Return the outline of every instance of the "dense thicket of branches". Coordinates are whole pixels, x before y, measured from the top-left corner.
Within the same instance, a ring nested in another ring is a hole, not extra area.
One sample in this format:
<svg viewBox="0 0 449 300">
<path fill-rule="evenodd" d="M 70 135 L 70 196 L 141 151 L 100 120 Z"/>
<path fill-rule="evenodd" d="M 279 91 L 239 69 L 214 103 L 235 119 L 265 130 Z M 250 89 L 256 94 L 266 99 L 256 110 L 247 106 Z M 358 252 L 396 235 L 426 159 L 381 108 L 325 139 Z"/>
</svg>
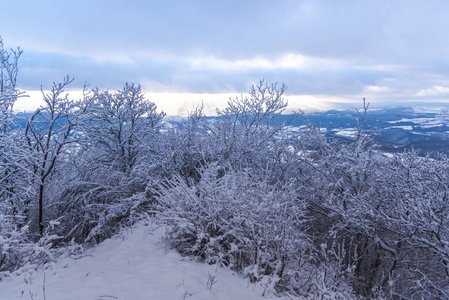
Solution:
<svg viewBox="0 0 449 300">
<path fill-rule="evenodd" d="M 332 297 L 342 299 L 363 297 L 374 298 L 448 299 L 449 294 L 449 161 L 445 156 L 423 157 L 412 151 L 392 154 L 382 153 L 373 142 L 373 134 L 362 127 L 369 109 L 366 104 L 354 124 L 357 134 L 353 141 L 345 144 L 330 140 L 301 113 L 293 116 L 304 118 L 307 129 L 293 130 L 287 121 L 279 121 L 288 103 L 282 98 L 286 88 L 261 82 L 251 87 L 249 95 L 231 100 L 215 119 L 205 119 L 201 107 L 196 110 L 180 125 L 164 121 L 164 114 L 145 98 L 139 86 L 128 82 L 120 91 L 86 90 L 83 99 L 74 101 L 64 94 L 64 88 L 73 80 L 68 77 L 43 94 L 45 104 L 27 116 L 13 114 L 13 104 L 20 95 L 15 86 L 20 49 L 10 52 L 0 47 L 2 86 L 0 97 L 0 275 L 28 264 L 50 260 L 55 248 L 75 243 L 98 242 L 114 233 L 120 226 L 130 224 L 150 213 L 168 225 L 166 243 L 181 253 L 204 261 L 229 267 L 254 281 L 263 281 L 278 291 L 311 298 Z"/>
</svg>

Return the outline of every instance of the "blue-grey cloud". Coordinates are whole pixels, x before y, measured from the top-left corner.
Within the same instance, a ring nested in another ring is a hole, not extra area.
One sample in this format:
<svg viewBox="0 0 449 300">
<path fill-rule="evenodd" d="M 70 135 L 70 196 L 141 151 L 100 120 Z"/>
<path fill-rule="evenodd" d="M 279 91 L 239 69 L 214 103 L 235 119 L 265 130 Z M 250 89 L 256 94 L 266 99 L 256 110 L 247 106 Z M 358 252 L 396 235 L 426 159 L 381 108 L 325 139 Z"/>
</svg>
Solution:
<svg viewBox="0 0 449 300">
<path fill-rule="evenodd" d="M 2 18 L 0 22 L 3 35 L 28 46 L 101 56 L 116 55 L 130 55 L 150 53 L 158 55 L 190 55 L 212 54 L 219 57 L 232 59 L 257 55 L 276 55 L 280 53 L 291 52 L 323 57 L 345 58 L 355 60 L 407 60 L 413 57 L 419 60 L 434 57 L 444 57 L 448 49 L 447 34 L 449 5 L 444 1 L 322 1 L 234 1 L 83 1 L 22 1 L 2 6 Z"/>
<path fill-rule="evenodd" d="M 244 68 L 217 68 L 213 66 L 195 67 L 187 60 L 163 60 L 139 59 L 123 62 L 101 62 L 88 57 L 47 53 L 25 52 L 22 57 L 19 84 L 23 89 L 34 89 L 38 86 L 50 87 L 52 83 L 60 80 L 67 74 L 75 76 L 76 80 L 72 87 L 81 88 L 86 82 L 93 86 L 105 89 L 120 89 L 126 81 L 131 81 L 144 84 L 148 79 L 171 91 L 178 92 L 207 93 L 246 92 L 249 86 L 262 78 L 269 82 L 287 83 L 288 87 L 288 92 L 294 94 L 342 96 L 352 94 L 362 95 L 367 86 L 380 86 L 392 88 L 400 88 L 415 95 L 419 90 L 432 89 L 432 85 L 444 85 L 444 70 L 431 70 L 426 73 L 414 71 L 409 68 L 403 71 L 372 70 L 369 65 L 364 68 L 345 65 L 335 67 L 322 65 L 294 68 L 260 67 L 256 65 Z M 416 86 L 416 81 L 420 81 L 420 85 Z"/>
<path fill-rule="evenodd" d="M 19 82 L 25 89 L 37 89 L 40 85 L 47 86 L 69 73 L 77 78 L 74 86 L 81 87 L 85 81 L 102 88 L 118 89 L 127 81 L 141 82 L 158 89 L 179 92 L 245 92 L 250 84 L 261 78 L 271 81 L 285 82 L 289 87 L 288 92 L 298 94 L 359 97 L 364 96 L 386 99 L 445 99 L 448 95 L 444 87 L 449 85 L 449 32 L 449 4 L 444 0 L 426 1 L 421 0 L 375 1 L 298 1 L 292 0 L 276 1 L 266 0 L 256 1 L 125 1 L 32 1 L 3 3 L 0 21 L 0 34 L 8 46 L 21 45 L 25 51 L 21 63 Z M 305 63 L 289 66 L 283 58 L 290 56 L 304 57 Z"/>
</svg>

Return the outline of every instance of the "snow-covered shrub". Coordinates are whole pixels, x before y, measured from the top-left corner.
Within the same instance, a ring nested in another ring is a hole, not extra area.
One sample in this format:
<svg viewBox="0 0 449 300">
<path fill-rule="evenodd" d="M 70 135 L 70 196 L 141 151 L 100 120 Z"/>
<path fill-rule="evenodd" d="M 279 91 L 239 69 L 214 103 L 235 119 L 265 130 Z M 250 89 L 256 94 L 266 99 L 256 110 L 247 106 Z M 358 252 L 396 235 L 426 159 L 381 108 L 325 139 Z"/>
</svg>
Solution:
<svg viewBox="0 0 449 300">
<path fill-rule="evenodd" d="M 383 206 L 379 213 L 383 225 L 387 228 L 385 238 L 381 236 L 395 259 L 393 269 L 395 276 L 389 277 L 389 284 L 395 292 L 404 295 L 414 295 L 424 298 L 449 298 L 449 159 L 443 155 L 431 158 L 418 156 L 416 152 L 412 151 L 395 155 L 391 162 L 391 173 L 389 177 L 391 184 L 385 194 L 386 198 L 391 200 L 388 206 Z M 411 284 L 412 279 L 415 284 Z"/>
<path fill-rule="evenodd" d="M 447 216 L 449 212 L 448 200 L 449 166 L 446 159 L 438 160 L 420 157 L 411 152 L 394 155 L 391 159 L 374 153 L 363 152 L 357 157 L 349 157 L 333 165 L 333 175 L 340 174 L 339 179 L 327 185 L 335 190 L 328 196 L 324 206 L 328 211 L 331 228 L 328 232 L 334 241 L 344 244 L 349 251 L 346 260 L 346 267 L 354 266 L 354 277 L 351 282 L 358 293 L 372 296 L 373 290 L 392 296 L 433 298 L 438 297 L 446 298 L 449 294 L 448 257 L 449 233 Z"/>
<path fill-rule="evenodd" d="M 63 241 L 66 242 L 73 240 L 78 243 L 91 242 L 98 243 L 116 233 L 121 226 L 135 223 L 140 217 L 140 215 L 145 213 L 149 206 L 150 201 L 145 192 L 144 186 L 140 183 L 138 187 L 131 182 L 125 183 L 123 179 L 115 185 L 90 182 L 77 182 L 66 188 L 60 196 L 61 201 L 55 208 L 61 224 L 52 231 L 64 237 Z"/>
<path fill-rule="evenodd" d="M 307 239 L 303 232 L 305 202 L 299 198 L 293 184 L 277 185 L 268 181 L 266 176 L 257 175 L 249 170 L 224 170 L 214 165 L 201 170 L 201 179 L 197 185 L 189 185 L 179 176 L 165 184 L 159 186 L 157 199 L 160 205 L 161 216 L 169 225 L 166 238 L 168 243 L 182 254 L 195 256 L 209 263 L 220 263 L 238 271 L 242 271 L 253 280 L 257 281 L 264 275 L 275 275 L 282 279 L 286 269 L 298 263 L 307 243 Z"/>
<path fill-rule="evenodd" d="M 333 265 L 332 269 L 335 274 L 342 274 L 357 294 L 369 297 L 378 296 L 412 298 L 447 298 L 449 294 L 448 257 L 447 246 L 449 242 L 448 224 L 449 202 L 448 198 L 449 174 L 448 158 L 443 157 L 425 158 L 412 151 L 387 155 L 378 150 L 373 142 L 373 136 L 367 135 L 357 126 L 356 137 L 351 143 L 343 143 L 329 140 L 316 128 L 309 124 L 310 129 L 302 139 L 307 154 L 301 158 L 298 180 L 304 184 L 299 186 L 300 193 L 308 198 L 308 216 L 312 218 L 309 231 L 314 245 L 319 250 L 322 244 L 332 253 L 343 253 L 328 259 L 327 265 Z M 323 255 L 317 250 L 318 268 L 322 267 Z M 365 116 L 361 113 L 362 123 Z"/>
<path fill-rule="evenodd" d="M 0 214 L 0 272 L 12 270 L 20 266 L 21 262 L 27 251 L 24 249 L 24 245 L 28 244 L 29 242 L 26 235 L 28 227 L 23 227 L 20 229 L 16 229 L 10 217 L 2 214 Z"/>
<path fill-rule="evenodd" d="M 198 181 L 200 177 L 198 170 L 207 163 L 216 159 L 212 149 L 214 144 L 208 139 L 207 132 L 208 128 L 203 113 L 203 107 L 201 106 L 192 111 L 186 119 L 180 124 L 175 124 L 163 131 L 160 146 L 160 153 L 162 154 L 156 163 L 163 172 L 162 177 L 170 178 L 177 173 L 180 176 L 187 182 L 191 180 Z"/>
<path fill-rule="evenodd" d="M 29 226 L 25 226 L 18 228 L 11 216 L 0 214 L 0 280 L 5 275 L 12 271 L 15 271 L 23 267 L 33 267 L 50 262 L 54 259 L 55 250 L 52 249 L 53 241 L 59 237 L 53 235 L 45 234 L 38 240 L 35 242 L 30 239 L 29 230 Z"/>
</svg>

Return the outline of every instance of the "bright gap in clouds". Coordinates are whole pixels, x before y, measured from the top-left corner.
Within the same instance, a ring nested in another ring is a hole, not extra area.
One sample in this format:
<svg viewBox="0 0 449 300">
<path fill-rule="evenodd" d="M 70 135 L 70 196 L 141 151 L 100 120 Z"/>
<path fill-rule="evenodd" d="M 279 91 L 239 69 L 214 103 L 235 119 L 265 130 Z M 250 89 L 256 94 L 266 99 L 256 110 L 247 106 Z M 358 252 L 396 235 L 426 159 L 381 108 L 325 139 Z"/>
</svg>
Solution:
<svg viewBox="0 0 449 300">
<path fill-rule="evenodd" d="M 288 53 L 272 58 L 258 56 L 248 59 L 239 59 L 233 60 L 221 59 L 213 56 L 185 58 L 183 62 L 188 68 L 175 74 L 168 82 L 153 79 L 151 75 L 148 77 L 143 74 L 136 74 L 137 82 L 141 85 L 147 99 L 155 103 L 159 110 L 163 110 L 170 116 L 185 116 L 199 106 L 203 105 L 205 115 L 216 115 L 216 110 L 225 108 L 229 99 L 248 95 L 247 92 L 241 93 L 236 92 L 236 87 L 223 82 L 210 85 L 211 78 L 195 78 L 195 73 L 211 70 L 223 72 L 232 77 L 247 72 L 256 74 L 265 70 L 274 71 L 291 70 L 305 72 L 311 69 L 329 68 L 336 69 L 343 67 L 343 62 L 336 60 L 316 58 L 294 53 Z M 342 103 L 351 103 L 353 100 L 342 97 L 334 97 L 327 95 L 307 94 L 299 95 L 294 93 L 283 96 L 290 103 L 285 112 L 290 113 L 299 109 L 306 111 L 322 111 L 332 109 Z M 44 104 L 41 91 L 31 90 L 26 93 L 29 97 L 25 97 L 18 100 L 15 106 L 15 111 L 31 111 Z M 81 89 L 67 89 L 71 99 L 81 99 L 83 95 Z M 211 92 L 196 92 L 194 88 L 188 84 L 196 80 L 195 85 L 203 85 L 206 91 L 211 88 Z M 134 63 L 143 58 L 134 58 Z M 246 82 L 242 77 L 242 87 Z M 258 82 L 248 82 L 248 86 Z M 126 62 L 125 56 L 121 58 Z M 357 103 L 361 102 L 358 98 Z"/>
<path fill-rule="evenodd" d="M 216 109 L 224 109 L 227 105 L 228 99 L 244 96 L 245 98 L 246 94 L 236 93 L 217 93 L 213 94 L 185 93 L 155 92 L 145 92 L 145 98 L 157 105 L 159 111 L 163 110 L 169 116 L 186 116 L 197 107 L 203 105 L 205 114 L 209 116 L 216 116 Z M 285 113 L 292 113 L 300 109 L 307 112 L 320 111 L 324 111 L 336 108 L 339 103 L 351 103 L 353 101 L 338 97 L 330 98 L 322 96 L 310 95 L 285 95 L 284 97 L 288 102 L 288 106 Z M 16 112 L 32 111 L 40 106 L 45 104 L 42 95 L 42 91 L 26 91 L 27 97 L 23 97 L 17 100 L 14 108 Z M 67 90 L 70 99 L 77 100 L 82 98 L 83 94 L 83 90 Z"/>
<path fill-rule="evenodd" d="M 24 56 L 23 72 L 19 74 L 19 80 L 24 82 L 23 89 L 27 89 L 30 97 L 22 99 L 16 105 L 17 111 L 32 110 L 43 104 L 41 92 L 34 89 L 41 84 L 45 87 L 50 86 L 48 78 L 56 79 L 72 73 L 77 79 L 70 87 L 71 99 L 80 99 L 82 95 L 80 88 L 85 81 L 102 89 L 119 90 L 127 80 L 141 85 L 147 98 L 171 116 L 184 116 L 203 103 L 206 115 L 216 115 L 216 108 L 225 108 L 229 98 L 240 97 L 241 91 L 246 96 L 251 84 L 256 84 L 260 78 L 265 78 L 265 82 L 269 84 L 273 82 L 284 83 L 288 86 L 286 98 L 290 102 L 286 112 L 291 112 L 300 108 L 305 111 L 322 111 L 337 108 L 360 108 L 363 96 L 370 102 L 404 105 L 404 102 L 424 102 L 429 101 L 444 102 L 449 96 L 448 80 L 441 76 L 430 73 L 416 74 L 411 66 L 399 64 L 389 64 L 363 63 L 335 58 L 312 56 L 293 51 L 287 51 L 277 55 L 261 54 L 233 59 L 205 53 L 192 56 L 178 57 L 168 54 L 159 56 L 149 53 L 132 56 L 121 56 L 112 61 L 99 62 L 85 57 L 60 55 L 55 58 L 48 53 L 43 61 L 38 54 Z M 420 85 L 415 84 L 416 79 L 420 81 Z M 63 61 L 71 61 L 67 65 Z M 45 77 L 41 74 L 45 69 Z"/>
</svg>

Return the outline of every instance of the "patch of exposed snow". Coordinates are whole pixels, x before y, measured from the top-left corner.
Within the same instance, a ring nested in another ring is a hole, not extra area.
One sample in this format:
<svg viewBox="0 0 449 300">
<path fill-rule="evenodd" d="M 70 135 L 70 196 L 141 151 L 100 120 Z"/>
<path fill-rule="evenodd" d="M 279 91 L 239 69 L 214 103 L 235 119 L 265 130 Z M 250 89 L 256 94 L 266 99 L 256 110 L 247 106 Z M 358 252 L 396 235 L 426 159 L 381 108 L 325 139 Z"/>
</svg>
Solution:
<svg viewBox="0 0 449 300">
<path fill-rule="evenodd" d="M 390 128 L 388 129 L 393 128 L 398 129 L 409 130 L 407 131 L 413 130 L 413 127 L 411 126 L 392 126 L 387 128 Z"/>
<path fill-rule="evenodd" d="M 448 109 L 447 107 L 437 106 L 419 106 L 411 108 L 413 109 L 413 113 L 418 114 L 423 114 L 432 113 L 439 114 L 443 114 L 447 113 Z"/>
<path fill-rule="evenodd" d="M 356 136 L 356 131 L 353 129 L 344 129 L 342 130 L 334 130 L 337 132 L 334 134 L 341 136 L 353 138 Z"/>
<path fill-rule="evenodd" d="M 388 121 L 388 123 L 393 124 L 395 124 L 405 122 L 410 122 L 416 124 L 417 124 L 423 128 L 427 128 L 438 127 L 442 126 L 446 123 L 443 119 L 435 118 L 401 118 L 403 119 L 392 121 Z"/>
</svg>

